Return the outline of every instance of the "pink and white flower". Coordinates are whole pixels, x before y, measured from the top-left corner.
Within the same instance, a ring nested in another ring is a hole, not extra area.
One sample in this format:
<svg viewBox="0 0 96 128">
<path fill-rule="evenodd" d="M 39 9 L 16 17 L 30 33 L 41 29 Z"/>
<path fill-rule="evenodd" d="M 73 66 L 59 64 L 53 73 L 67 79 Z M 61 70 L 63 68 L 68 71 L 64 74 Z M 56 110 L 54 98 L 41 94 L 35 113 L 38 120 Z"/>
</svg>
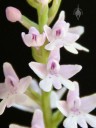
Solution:
<svg viewBox="0 0 96 128">
<path fill-rule="evenodd" d="M 64 120 L 63 125 L 66 128 L 77 128 L 77 123 L 80 127 L 84 128 L 88 128 L 87 122 L 91 127 L 96 128 L 96 116 L 94 116 L 88 113 L 90 112 L 96 108 L 96 93 L 91 95 L 80 98 L 79 93 L 79 86 L 77 82 L 74 82 L 75 86 L 75 90 L 73 91 L 69 90 L 67 97 L 67 100 L 65 101 L 59 101 L 57 106 L 58 108 L 62 113 L 63 115 L 64 113 L 64 116 L 68 117 Z"/>
<path fill-rule="evenodd" d="M 34 27 L 31 27 L 29 30 L 28 34 L 25 34 L 23 31 L 21 34 L 23 41 L 24 42 L 26 46 L 31 47 L 36 47 L 37 48 L 43 45 L 45 41 L 46 38 L 45 33 L 40 34 L 38 30 Z"/>
<path fill-rule="evenodd" d="M 51 91 L 50 96 L 50 105 L 52 109 L 56 109 L 57 107 L 57 102 L 59 101 L 66 91 L 66 89 L 64 86 L 62 89 L 55 91 Z M 13 107 L 15 107 L 21 110 L 33 113 L 36 109 L 41 109 L 40 105 L 36 103 L 37 102 L 33 100 L 33 103 L 27 100 L 27 104 L 25 101 L 24 103 L 19 105 L 17 104 Z M 35 92 L 39 94 L 41 97 L 42 93 L 42 92 L 37 81 L 34 79 L 32 79 L 32 82 L 29 87 L 31 88 L 29 89 L 31 89 Z"/>
<path fill-rule="evenodd" d="M 43 115 L 42 111 L 38 109 L 36 110 L 35 110 L 32 121 L 31 123 L 31 128 L 45 128 L 44 124 Z M 30 128 L 30 127 L 26 127 L 15 124 L 10 124 L 9 128 Z"/>
<path fill-rule="evenodd" d="M 4 83 L 0 83 L 0 99 L 2 99 L 2 101 L 0 103 L 0 116 L 4 111 L 7 106 L 8 108 L 12 106 L 16 103 L 16 104 L 20 104 L 26 102 L 26 100 L 30 99 L 29 98 L 28 96 L 24 94 L 24 93 L 30 84 L 32 80 L 31 76 L 28 76 L 23 78 L 19 80 L 19 79 L 13 68 L 10 63 L 6 62 L 5 62 L 3 66 L 3 70 L 5 78 L 5 82 Z"/>
<path fill-rule="evenodd" d="M 63 84 L 66 88 L 73 90 L 74 89 L 74 85 L 72 81 L 68 80 L 70 78 L 80 71 L 83 68 L 79 65 L 60 65 L 58 61 L 59 59 L 56 54 L 58 54 L 57 51 L 54 58 L 52 53 L 51 53 L 49 57 L 48 62 L 47 64 L 44 64 L 36 62 L 30 62 L 29 65 L 30 67 L 38 76 L 39 77 L 42 79 L 39 84 L 41 89 L 47 92 L 51 91 L 52 87 L 53 84 L 54 88 L 59 89 L 63 88 L 62 87 Z M 55 51 L 51 51 L 53 52 Z"/>
<path fill-rule="evenodd" d="M 80 26 L 70 28 L 70 24 L 64 21 L 65 19 L 65 12 L 63 11 L 62 10 L 57 21 L 53 27 L 52 29 L 46 25 L 44 26 L 44 30 L 48 40 L 50 43 L 45 46 L 45 49 L 50 50 L 54 50 L 55 48 L 59 48 L 63 47 L 70 52 L 76 54 L 78 54 L 78 51 L 76 50 L 82 50 L 88 52 L 90 51 L 86 48 L 75 42 L 79 39 L 79 38 L 84 32 L 84 27 Z"/>
</svg>

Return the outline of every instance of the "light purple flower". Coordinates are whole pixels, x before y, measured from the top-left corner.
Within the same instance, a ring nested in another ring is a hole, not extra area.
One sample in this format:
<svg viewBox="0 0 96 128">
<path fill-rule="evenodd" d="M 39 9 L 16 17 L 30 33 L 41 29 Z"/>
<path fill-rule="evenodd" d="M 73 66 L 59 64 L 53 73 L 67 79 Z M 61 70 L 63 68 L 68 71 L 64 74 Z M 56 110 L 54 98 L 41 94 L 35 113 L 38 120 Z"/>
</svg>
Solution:
<svg viewBox="0 0 96 128">
<path fill-rule="evenodd" d="M 0 83 L 0 99 L 2 99 L 2 101 L 0 103 L 0 116 L 4 111 L 7 106 L 8 108 L 14 105 L 15 103 L 18 104 L 24 103 L 25 101 L 29 99 L 30 98 L 26 95 L 24 93 L 28 87 L 32 80 L 33 79 L 29 76 L 23 78 L 19 80 L 19 79 L 10 63 L 6 62 L 5 62 L 3 66 L 3 70 L 5 78 L 5 82 L 4 83 Z"/>
<path fill-rule="evenodd" d="M 51 91 L 50 96 L 50 105 L 52 109 L 56 109 L 57 107 L 57 102 L 59 101 L 66 91 L 66 89 L 64 86 L 62 89 L 55 91 Z M 24 111 L 31 112 L 31 113 L 35 111 L 37 109 L 41 109 L 40 105 L 38 104 L 34 101 L 33 102 L 33 103 L 27 100 L 27 102 L 22 103 L 24 104 L 17 105 L 17 103 L 14 107 L 18 108 L 19 109 Z M 31 88 L 29 89 L 31 89 L 35 92 L 39 94 L 41 97 L 42 93 L 42 92 L 37 81 L 34 79 L 32 79 L 32 82 L 29 87 Z"/>
<path fill-rule="evenodd" d="M 45 46 L 45 49 L 50 50 L 54 50 L 55 48 L 59 48 L 63 47 L 70 52 L 76 54 L 78 54 L 78 51 L 76 50 L 82 50 L 88 52 L 90 51 L 86 48 L 75 42 L 79 39 L 79 38 L 84 32 L 84 27 L 80 26 L 70 28 L 70 24 L 64 21 L 65 19 L 65 12 L 63 11 L 62 10 L 57 21 L 53 27 L 52 29 L 46 25 L 44 26 L 44 30 L 48 40 L 50 43 Z"/>
<path fill-rule="evenodd" d="M 41 128 L 45 128 L 44 124 L 43 115 L 42 111 L 38 109 L 34 112 L 33 118 L 31 124 L 31 128 Z M 10 124 L 9 128 L 30 128 L 30 127 L 19 126 L 19 125 L 14 124 Z"/>
<path fill-rule="evenodd" d="M 75 90 L 73 91 L 69 90 L 67 97 L 67 100 L 65 101 L 59 101 L 57 106 L 58 108 L 62 113 L 63 115 L 64 113 L 64 116 L 68 117 L 64 120 L 63 125 L 66 128 L 77 128 L 77 123 L 80 127 L 84 128 L 88 128 L 87 122 L 91 127 L 96 128 L 96 116 L 94 116 L 88 113 L 90 112 L 96 108 L 96 93 L 91 95 L 80 98 L 79 93 L 79 87 L 77 82 L 74 82 L 75 86 Z"/>
<path fill-rule="evenodd" d="M 28 34 L 25 34 L 23 31 L 21 34 L 23 41 L 24 42 L 26 46 L 31 47 L 36 47 L 37 48 L 43 45 L 45 41 L 46 38 L 45 33 L 40 34 L 38 30 L 34 27 L 31 27 L 29 30 Z"/>
<path fill-rule="evenodd" d="M 83 68 L 79 65 L 60 65 L 58 61 L 59 59 L 59 58 L 56 54 L 59 54 L 56 52 L 55 54 L 54 52 L 55 56 L 54 58 L 52 53 L 51 53 L 49 57 L 48 62 L 47 64 L 44 64 L 36 62 L 30 62 L 29 65 L 30 67 L 38 76 L 39 77 L 42 79 L 39 84 L 41 89 L 47 92 L 51 91 L 52 87 L 53 84 L 54 88 L 58 89 L 62 88 L 62 84 L 63 85 L 67 88 L 72 90 L 74 89 L 74 85 L 72 81 L 68 80 L 70 78 L 80 71 Z M 53 52 L 55 51 L 51 51 Z"/>
</svg>

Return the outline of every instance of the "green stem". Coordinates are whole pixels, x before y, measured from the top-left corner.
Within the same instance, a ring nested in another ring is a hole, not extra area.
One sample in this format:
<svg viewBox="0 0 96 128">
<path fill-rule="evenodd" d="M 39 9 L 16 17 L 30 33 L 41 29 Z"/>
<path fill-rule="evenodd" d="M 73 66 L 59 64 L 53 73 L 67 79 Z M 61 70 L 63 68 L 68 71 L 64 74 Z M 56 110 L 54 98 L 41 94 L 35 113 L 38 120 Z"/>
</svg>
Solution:
<svg viewBox="0 0 96 128">
<path fill-rule="evenodd" d="M 37 0 L 27 0 L 27 3 L 34 8 L 38 8 L 38 4 L 39 5 L 36 1 Z"/>
<path fill-rule="evenodd" d="M 46 5 L 39 4 L 41 5 L 37 8 L 38 16 L 39 30 L 42 34 L 43 30 L 44 32 L 43 27 L 46 23 L 47 25 L 48 19 L 48 4 Z"/>
<path fill-rule="evenodd" d="M 48 15 L 48 25 L 50 25 L 54 19 L 58 11 L 62 0 L 53 0 L 52 6 L 50 7 Z"/>
<path fill-rule="evenodd" d="M 52 116 L 52 128 L 58 127 L 59 125 L 62 121 L 64 117 L 64 115 L 62 115 L 62 113 L 58 110 L 55 112 L 54 113 Z"/>
<path fill-rule="evenodd" d="M 51 112 L 50 101 L 50 93 L 52 92 L 46 92 L 42 91 L 42 109 L 44 118 L 45 128 L 52 128 L 51 125 L 52 111 Z"/>
<path fill-rule="evenodd" d="M 39 28 L 38 24 L 37 24 L 26 17 L 27 16 L 22 15 L 22 19 L 19 21 L 22 25 L 28 29 L 33 26 L 34 27 L 38 29 L 39 29 Z"/>
</svg>

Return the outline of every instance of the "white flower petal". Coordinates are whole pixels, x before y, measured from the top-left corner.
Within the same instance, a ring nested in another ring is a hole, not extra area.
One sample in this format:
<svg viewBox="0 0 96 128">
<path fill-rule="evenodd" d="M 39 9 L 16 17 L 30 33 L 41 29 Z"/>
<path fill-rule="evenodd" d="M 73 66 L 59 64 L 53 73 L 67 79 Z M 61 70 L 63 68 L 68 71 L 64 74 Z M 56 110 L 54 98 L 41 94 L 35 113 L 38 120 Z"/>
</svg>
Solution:
<svg viewBox="0 0 96 128">
<path fill-rule="evenodd" d="M 3 99 L 7 97 L 8 95 L 8 89 L 5 84 L 6 83 L 0 83 L 0 99 Z"/>
<path fill-rule="evenodd" d="M 91 127 L 96 128 L 96 116 L 94 116 L 90 114 L 86 114 L 86 116 L 85 117 L 87 122 Z"/>
<path fill-rule="evenodd" d="M 52 33 L 52 29 L 46 25 L 44 25 L 44 29 L 46 36 L 48 40 L 48 41 L 52 41 L 53 40 Z"/>
<path fill-rule="evenodd" d="M 62 77 L 60 77 L 61 84 L 63 84 L 63 86 L 64 86 L 70 90 L 74 90 L 75 88 L 74 83 L 73 82 Z"/>
<path fill-rule="evenodd" d="M 59 15 L 58 21 L 59 20 L 63 20 L 64 22 L 65 18 L 65 11 L 61 11 Z"/>
<path fill-rule="evenodd" d="M 74 33 L 80 35 L 82 35 L 84 32 L 84 27 L 82 26 L 75 26 L 77 27 L 73 27 L 69 28 L 69 32 Z"/>
<path fill-rule="evenodd" d="M 35 128 L 34 126 L 36 125 L 36 126 L 38 126 L 38 128 L 40 127 L 40 128 L 45 128 L 45 126 L 44 126 L 43 114 L 42 111 L 38 109 L 38 110 L 37 110 L 34 113 L 32 121 L 31 126 Z M 37 127 L 36 127 L 37 128 Z"/>
<path fill-rule="evenodd" d="M 7 102 L 7 106 L 8 108 L 14 105 L 15 104 L 23 104 L 25 102 L 27 102 L 25 101 L 29 99 L 29 97 L 27 95 L 23 94 L 13 94 L 15 95 L 10 95 Z"/>
<path fill-rule="evenodd" d="M 41 80 L 39 84 L 41 89 L 47 92 L 51 91 L 52 87 L 52 78 L 47 77 L 45 78 L 42 80 Z"/>
<path fill-rule="evenodd" d="M 20 80 L 18 87 L 18 93 L 21 92 L 19 93 L 24 93 L 27 89 L 30 84 L 31 84 L 32 78 L 31 76 L 26 76 L 28 77 L 25 77 L 21 79 Z"/>
<path fill-rule="evenodd" d="M 73 45 L 65 46 L 64 44 L 64 48 L 68 51 L 74 54 L 78 54 L 78 50 L 77 52 L 76 48 L 73 47 Z"/>
<path fill-rule="evenodd" d="M 41 90 L 39 86 L 39 83 L 34 79 L 33 78 L 30 86 L 31 89 L 40 94 L 41 94 Z"/>
<path fill-rule="evenodd" d="M 83 128 L 88 128 L 88 127 L 87 123 L 85 119 L 85 115 L 80 115 L 78 119 L 78 122 L 77 122 L 80 127 Z"/>
<path fill-rule="evenodd" d="M 82 50 L 88 52 L 89 52 L 89 49 L 88 49 L 77 43 L 73 43 L 73 47 L 77 49 L 78 50 Z"/>
<path fill-rule="evenodd" d="M 3 65 L 3 70 L 5 77 L 5 78 L 9 76 L 13 77 L 18 83 L 19 79 L 13 68 L 11 64 L 7 62 L 6 61 Z"/>
<path fill-rule="evenodd" d="M 55 92 L 57 93 L 59 99 L 61 99 L 64 94 L 67 90 L 65 87 L 63 87 L 59 90 Z"/>
<path fill-rule="evenodd" d="M 28 128 L 30 127 L 25 127 L 15 124 L 11 124 L 10 123 L 9 128 Z"/>
<path fill-rule="evenodd" d="M 44 32 L 43 34 L 39 34 L 37 37 L 37 40 L 36 43 L 37 41 L 36 46 L 42 46 L 44 44 L 46 37 Z"/>
<path fill-rule="evenodd" d="M 68 115 L 68 109 L 67 105 L 65 101 L 58 101 L 57 103 L 57 107 L 61 112 L 63 115 L 67 117 Z"/>
<path fill-rule="evenodd" d="M 47 72 L 47 69 L 45 64 L 43 64 L 35 62 L 30 62 L 29 65 L 30 68 L 42 79 L 46 76 Z"/>
<path fill-rule="evenodd" d="M 30 34 L 26 34 L 23 32 L 22 31 L 21 36 L 25 45 L 29 47 L 35 46 L 35 43 L 32 42 L 32 35 Z"/>
<path fill-rule="evenodd" d="M 0 115 L 2 115 L 6 107 L 7 101 L 7 99 L 5 99 L 1 101 L 0 104 Z"/>
<path fill-rule="evenodd" d="M 77 117 L 75 116 L 70 116 L 68 117 L 64 120 L 63 125 L 65 128 L 77 128 Z"/>
<path fill-rule="evenodd" d="M 81 110 L 82 110 L 87 113 L 88 113 L 95 109 L 96 107 L 96 93 L 88 96 L 86 96 L 81 98 L 81 105 L 82 103 Z"/>
<path fill-rule="evenodd" d="M 55 91 L 52 91 L 50 95 L 50 100 L 51 108 L 57 108 L 57 103 L 59 99 L 58 96 Z"/>
<path fill-rule="evenodd" d="M 79 72 L 82 68 L 82 66 L 80 65 L 74 64 L 76 65 L 61 65 L 60 68 L 60 74 L 65 78 L 69 79 L 70 78 Z"/>
<path fill-rule="evenodd" d="M 57 77 L 55 76 L 51 79 L 54 81 L 52 81 L 54 88 L 59 89 L 63 88 L 62 87 L 61 82 L 58 76 Z"/>
<path fill-rule="evenodd" d="M 29 34 L 33 34 L 33 33 L 37 35 L 39 35 L 40 34 L 38 30 L 34 27 L 30 27 L 29 32 Z"/>
<path fill-rule="evenodd" d="M 65 41 L 65 45 L 69 45 L 68 44 L 70 45 L 74 42 L 79 39 L 79 35 L 77 34 L 70 33 L 68 32 L 66 36 L 65 38 L 64 36 Z"/>
</svg>

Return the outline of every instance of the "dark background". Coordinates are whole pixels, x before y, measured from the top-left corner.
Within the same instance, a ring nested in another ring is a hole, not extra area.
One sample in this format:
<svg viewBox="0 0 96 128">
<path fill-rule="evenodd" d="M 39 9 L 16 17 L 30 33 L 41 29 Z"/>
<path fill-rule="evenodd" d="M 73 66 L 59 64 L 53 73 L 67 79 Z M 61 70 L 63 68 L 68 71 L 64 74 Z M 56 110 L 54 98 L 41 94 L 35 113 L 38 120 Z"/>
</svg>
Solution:
<svg viewBox="0 0 96 128">
<path fill-rule="evenodd" d="M 59 12 L 64 9 L 66 12 L 66 22 L 70 22 L 71 26 L 74 26 L 81 25 L 85 27 L 85 32 L 78 41 L 81 44 L 86 47 L 90 49 L 90 53 L 83 52 L 79 52 L 79 54 L 78 55 L 74 55 L 68 52 L 63 48 L 61 50 L 61 64 L 79 64 L 83 66 L 83 70 L 71 79 L 79 82 L 80 86 L 80 91 L 81 96 L 88 95 L 93 93 L 96 92 L 96 0 L 86 0 L 88 1 L 80 0 L 62 0 L 62 3 Z M 29 18 L 35 21 L 37 21 L 37 19 L 36 10 L 32 9 L 27 3 L 26 0 L 0 0 L 0 82 L 4 82 L 4 77 L 2 67 L 3 63 L 7 61 L 11 63 L 16 71 L 18 75 L 20 78 L 29 75 L 36 77 L 28 66 L 28 63 L 33 60 L 31 56 L 31 52 L 30 48 L 26 47 L 23 42 L 21 38 L 21 32 L 26 31 L 27 33 L 27 29 L 17 22 L 18 23 L 12 23 L 8 21 L 7 20 L 5 14 L 5 10 L 7 6 L 13 6 L 21 10 L 22 14 L 26 15 Z M 2 127 L 4 128 L 8 128 L 8 125 L 13 122 L 16 123 L 23 125 L 30 126 L 32 115 L 28 113 L 19 111 L 19 110 L 13 108 L 9 108 L 8 110 L 7 108 L 3 115 L 0 116 L 0 128 Z M 78 6 L 78 3 L 83 12 L 83 16 L 82 14 L 79 20 L 76 19 L 76 18 L 73 14 L 74 9 Z M 92 112 L 96 115 L 96 111 Z M 61 124 L 60 128 L 63 126 Z"/>
</svg>

